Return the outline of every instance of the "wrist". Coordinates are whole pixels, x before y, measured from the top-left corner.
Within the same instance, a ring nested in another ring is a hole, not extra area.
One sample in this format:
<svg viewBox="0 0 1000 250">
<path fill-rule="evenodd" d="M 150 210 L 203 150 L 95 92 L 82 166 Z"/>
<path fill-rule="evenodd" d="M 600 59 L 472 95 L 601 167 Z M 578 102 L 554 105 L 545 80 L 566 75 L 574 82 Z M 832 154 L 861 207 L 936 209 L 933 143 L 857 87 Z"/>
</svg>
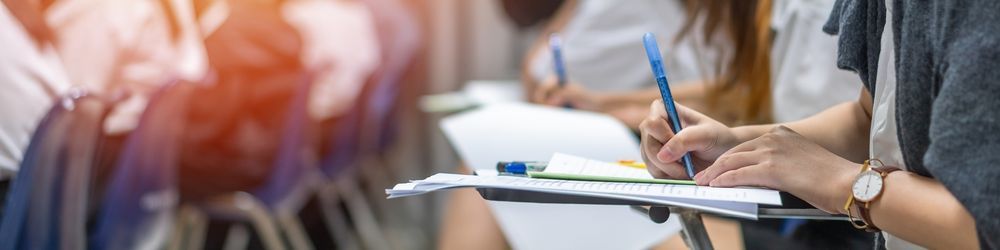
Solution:
<svg viewBox="0 0 1000 250">
<path fill-rule="evenodd" d="M 853 197 L 852 188 L 854 182 L 860 172 L 861 163 L 856 163 L 844 160 L 844 162 L 839 164 L 833 178 L 829 178 L 833 183 L 830 184 L 831 189 L 828 190 L 832 193 L 828 198 L 829 199 L 828 204 L 832 205 L 835 211 L 839 214 L 846 214 L 848 213 L 843 204 Z"/>
<path fill-rule="evenodd" d="M 768 131 L 770 131 L 773 126 L 763 125 L 757 125 L 755 126 L 745 126 L 733 127 L 729 128 L 729 131 L 735 139 L 735 143 L 737 144 L 752 140 L 757 138 L 763 135 Z"/>
</svg>

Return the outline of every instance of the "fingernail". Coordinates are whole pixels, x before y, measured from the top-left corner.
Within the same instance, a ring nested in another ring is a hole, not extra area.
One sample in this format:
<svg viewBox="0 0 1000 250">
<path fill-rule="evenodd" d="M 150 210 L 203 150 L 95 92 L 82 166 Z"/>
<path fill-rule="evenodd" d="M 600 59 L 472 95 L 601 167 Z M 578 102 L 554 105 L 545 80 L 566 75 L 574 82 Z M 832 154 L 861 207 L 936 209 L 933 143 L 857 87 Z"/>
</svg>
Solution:
<svg viewBox="0 0 1000 250">
<path fill-rule="evenodd" d="M 666 162 L 670 161 L 673 157 L 673 155 L 671 151 L 667 147 L 663 147 L 657 155 L 657 158 L 661 161 Z"/>
</svg>

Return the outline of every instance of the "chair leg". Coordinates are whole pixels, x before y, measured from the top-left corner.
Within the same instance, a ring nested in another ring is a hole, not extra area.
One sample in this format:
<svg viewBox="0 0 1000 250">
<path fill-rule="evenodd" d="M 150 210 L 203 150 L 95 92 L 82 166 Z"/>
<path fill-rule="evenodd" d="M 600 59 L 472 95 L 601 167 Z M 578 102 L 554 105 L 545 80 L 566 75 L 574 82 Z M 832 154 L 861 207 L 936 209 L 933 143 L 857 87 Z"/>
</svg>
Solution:
<svg viewBox="0 0 1000 250">
<path fill-rule="evenodd" d="M 374 207 L 385 228 L 384 233 L 388 235 L 390 239 L 394 240 L 395 245 L 400 246 L 422 246 L 427 243 L 423 241 L 428 237 L 422 235 L 424 231 L 415 227 L 416 221 L 415 211 L 411 209 L 420 206 L 412 204 L 417 199 L 391 200 L 386 199 L 384 189 L 393 185 L 396 178 L 393 172 L 385 161 L 386 159 L 380 155 L 373 155 L 366 159 L 361 171 L 364 181 L 368 182 L 368 189 L 363 191 Z M 405 202 L 412 202 L 411 205 L 405 206 L 400 205 Z"/>
<path fill-rule="evenodd" d="M 223 247 L 223 249 L 230 250 L 248 249 L 250 239 L 248 229 L 244 224 L 234 223 L 229 227 Z"/>
<path fill-rule="evenodd" d="M 366 248 L 373 249 L 391 249 L 385 239 L 387 239 L 379 226 L 371 207 L 366 200 L 365 196 L 350 177 L 346 177 L 336 181 L 335 182 L 346 203 L 348 211 L 355 223 L 356 228 L 364 242 Z"/>
<path fill-rule="evenodd" d="M 354 250 L 361 249 L 359 242 L 359 236 L 355 234 L 355 231 L 350 229 L 343 211 L 340 206 L 340 198 L 337 193 L 336 186 L 331 183 L 329 183 L 319 188 L 317 198 L 321 207 L 321 213 L 325 223 L 328 227 L 338 249 Z"/>
<path fill-rule="evenodd" d="M 176 221 L 170 241 L 166 247 L 169 250 L 192 249 L 203 249 L 204 238 L 207 228 L 207 223 L 204 214 L 191 205 L 183 205 L 178 209 Z"/>
<path fill-rule="evenodd" d="M 240 192 L 230 195 L 219 197 L 202 204 L 200 208 L 208 211 L 212 214 L 224 214 L 235 215 L 245 218 L 253 227 L 265 248 L 273 250 L 283 250 L 287 248 L 283 241 L 278 228 L 273 218 L 259 201 L 251 195 L 243 192 Z"/>
<path fill-rule="evenodd" d="M 255 199 L 252 195 L 240 192 L 236 195 L 234 200 L 236 207 L 246 213 L 265 246 L 269 249 L 276 250 L 283 250 L 287 248 L 284 245 L 277 226 L 262 204 Z"/>
<path fill-rule="evenodd" d="M 277 221 L 281 226 L 282 231 L 288 239 L 293 249 L 300 249 L 305 250 L 314 248 L 305 232 L 304 227 L 299 220 L 297 214 L 291 213 L 293 214 L 283 214 L 276 217 Z"/>
</svg>

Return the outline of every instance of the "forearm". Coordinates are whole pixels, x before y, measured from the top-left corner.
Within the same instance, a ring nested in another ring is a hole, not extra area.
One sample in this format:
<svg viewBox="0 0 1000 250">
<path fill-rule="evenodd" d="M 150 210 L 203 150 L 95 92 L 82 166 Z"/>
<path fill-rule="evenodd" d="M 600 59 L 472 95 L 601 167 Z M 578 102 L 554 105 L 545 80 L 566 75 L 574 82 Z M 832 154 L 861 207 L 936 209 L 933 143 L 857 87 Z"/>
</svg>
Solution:
<svg viewBox="0 0 1000 250">
<path fill-rule="evenodd" d="M 784 125 L 788 127 L 807 138 L 811 141 L 840 156 L 854 162 L 861 162 L 868 158 L 868 149 L 871 119 L 870 114 L 870 98 L 866 91 L 862 91 L 858 101 L 839 104 L 808 118 L 802 120 L 781 124 L 773 124 L 737 127 L 733 129 L 738 141 L 742 142 L 754 139 L 772 130 L 775 126 Z"/>
<path fill-rule="evenodd" d="M 859 103 L 855 102 L 850 102 L 837 105 L 821 113 L 806 119 L 785 124 L 790 128 L 830 151 L 853 162 L 861 162 L 869 158 L 869 148 L 870 120 Z"/>
<path fill-rule="evenodd" d="M 969 212 L 961 204 L 940 182 L 908 172 L 898 171 L 890 174 L 886 177 L 884 193 L 870 205 L 870 214 L 874 225 L 885 231 L 903 239 L 931 249 L 978 249 L 978 242 L 974 221 Z M 847 190 L 842 190 L 845 194 L 845 199 Z"/>
<path fill-rule="evenodd" d="M 625 92 L 604 94 L 601 98 L 602 105 L 611 109 L 623 106 L 633 106 L 637 105 L 644 106 L 648 106 L 650 102 L 661 98 L 658 87 L 651 87 L 638 90 Z M 671 93 L 676 102 L 691 108 L 705 106 L 700 102 L 703 102 L 705 93 L 703 83 L 699 82 L 682 83 L 675 86 L 671 86 Z"/>
</svg>

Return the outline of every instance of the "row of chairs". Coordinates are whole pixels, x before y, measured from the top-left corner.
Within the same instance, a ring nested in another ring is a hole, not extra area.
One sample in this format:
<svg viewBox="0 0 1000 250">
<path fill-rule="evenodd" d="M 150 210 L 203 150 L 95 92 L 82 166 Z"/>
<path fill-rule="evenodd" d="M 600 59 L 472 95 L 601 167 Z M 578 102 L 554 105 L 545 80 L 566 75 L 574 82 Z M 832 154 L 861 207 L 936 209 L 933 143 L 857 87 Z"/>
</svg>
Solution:
<svg viewBox="0 0 1000 250">
<path fill-rule="evenodd" d="M 116 100 L 74 91 L 59 100 L 42 121 L 35 133 L 9 193 L 0 226 L 0 249 L 73 249 L 77 248 L 112 249 L 152 248 L 189 249 L 203 248 L 208 224 L 212 221 L 225 221 L 238 225 L 249 225 L 263 246 L 269 249 L 311 249 L 312 242 L 298 216 L 308 201 L 315 200 L 320 206 L 324 223 L 337 247 L 349 249 L 367 248 L 382 249 L 392 248 L 379 225 L 378 199 L 368 199 L 362 187 L 366 183 L 380 190 L 394 179 L 381 160 L 394 139 L 395 110 L 404 73 L 412 64 L 419 45 L 419 30 L 411 13 L 403 7 L 389 1 L 369 0 L 379 33 L 384 62 L 369 80 L 352 110 L 327 129 L 329 149 L 323 153 L 310 141 L 312 126 L 305 112 L 311 79 L 305 76 L 297 83 L 294 97 L 286 113 L 276 159 L 266 181 L 256 188 L 196 201 L 183 200 L 178 191 L 177 169 L 183 121 L 186 97 L 199 87 L 188 84 L 168 84 L 152 97 L 136 129 L 127 138 L 106 180 L 95 180 L 97 154 L 102 150 L 101 124 Z M 243 244 L 238 237 L 228 237 L 226 244 L 230 246 Z M 240 226 L 229 228 L 237 232 Z"/>
</svg>

